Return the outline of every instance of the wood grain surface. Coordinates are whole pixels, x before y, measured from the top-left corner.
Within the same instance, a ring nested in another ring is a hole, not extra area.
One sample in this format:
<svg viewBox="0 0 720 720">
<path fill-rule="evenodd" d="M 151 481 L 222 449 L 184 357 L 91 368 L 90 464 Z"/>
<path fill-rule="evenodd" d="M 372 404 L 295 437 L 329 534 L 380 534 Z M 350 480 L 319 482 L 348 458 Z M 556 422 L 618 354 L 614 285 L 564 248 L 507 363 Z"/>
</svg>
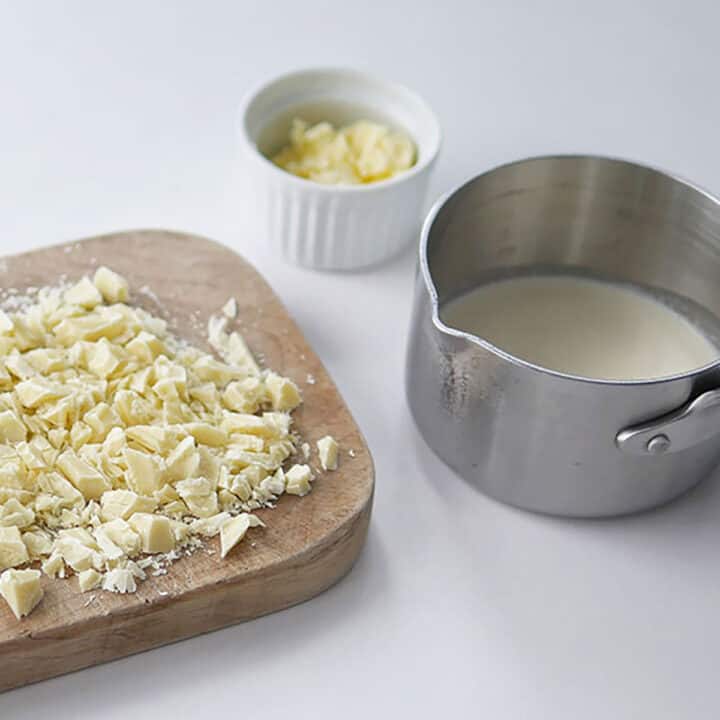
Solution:
<svg viewBox="0 0 720 720">
<path fill-rule="evenodd" d="M 0 599 L 0 691 L 90 666 L 279 610 L 313 597 L 340 579 L 352 566 L 364 544 L 370 515 L 374 482 L 373 462 L 362 436 L 331 379 L 270 287 L 249 264 L 224 246 L 196 236 L 156 230 L 119 233 L 5 258 L 0 263 L 0 287 L 18 289 L 56 283 L 61 276 L 76 280 L 102 263 L 128 277 L 134 302 L 169 320 L 173 332 L 208 350 L 205 323 L 232 295 L 238 300 L 238 316 L 233 327 L 241 331 L 262 363 L 295 380 L 303 391 L 304 403 L 294 415 L 296 428 L 310 444 L 329 433 L 342 445 L 340 469 L 319 475 L 308 497 L 282 497 L 275 509 L 258 511 L 268 528 L 253 530 L 229 557 L 221 561 L 215 538 L 202 550 L 173 564 L 166 576 L 152 577 L 140 584 L 136 595 L 118 595 L 105 592 L 79 593 L 76 578 L 55 581 L 43 575 L 44 599 L 31 615 L 19 622 Z M 311 464 L 317 465 L 315 452 Z"/>
</svg>

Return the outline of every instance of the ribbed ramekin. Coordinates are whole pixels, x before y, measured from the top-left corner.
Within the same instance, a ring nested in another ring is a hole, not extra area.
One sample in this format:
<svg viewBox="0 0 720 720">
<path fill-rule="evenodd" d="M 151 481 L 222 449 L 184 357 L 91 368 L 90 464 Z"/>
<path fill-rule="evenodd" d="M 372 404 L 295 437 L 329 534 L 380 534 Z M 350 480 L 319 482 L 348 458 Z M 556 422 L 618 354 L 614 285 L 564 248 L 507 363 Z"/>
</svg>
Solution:
<svg viewBox="0 0 720 720">
<path fill-rule="evenodd" d="M 242 169 L 247 175 L 249 190 L 254 193 L 253 211 L 258 213 L 268 241 L 291 263 L 317 269 L 352 269 L 374 265 L 397 254 L 418 236 L 430 174 L 440 148 L 441 131 L 434 113 L 420 97 L 404 87 L 355 70 L 337 69 L 312 69 L 287 74 L 270 81 L 248 95 L 240 107 L 238 132 Z M 364 117 L 384 121 L 407 132 L 417 147 L 417 162 L 412 168 L 390 179 L 366 185 L 325 185 L 294 176 L 273 164 L 264 153 L 279 149 L 261 147 L 269 128 L 273 128 L 276 137 L 283 131 L 286 139 L 293 113 L 325 106 L 355 108 Z"/>
</svg>

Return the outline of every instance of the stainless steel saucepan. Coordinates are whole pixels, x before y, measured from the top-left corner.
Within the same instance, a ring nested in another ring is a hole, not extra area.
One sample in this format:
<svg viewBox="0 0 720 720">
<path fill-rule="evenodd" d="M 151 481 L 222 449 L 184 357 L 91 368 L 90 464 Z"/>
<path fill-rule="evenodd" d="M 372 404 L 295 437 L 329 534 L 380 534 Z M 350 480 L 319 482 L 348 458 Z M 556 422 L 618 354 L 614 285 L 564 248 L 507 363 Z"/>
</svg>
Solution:
<svg viewBox="0 0 720 720">
<path fill-rule="evenodd" d="M 490 496 L 529 510 L 572 516 L 607 516 L 643 510 L 669 501 L 695 485 L 720 462 L 720 359 L 693 372 L 649 381 L 608 381 L 578 377 L 538 367 L 502 351 L 485 340 L 444 325 L 438 312 L 442 304 L 483 283 L 516 274 L 562 272 L 603 278 L 644 287 L 683 312 L 720 348 L 720 202 L 703 191 L 659 171 L 620 160 L 581 156 L 539 157 L 499 167 L 470 181 L 437 203 L 424 225 L 408 351 L 406 383 L 410 408 L 428 445 L 451 467 Z"/>
</svg>

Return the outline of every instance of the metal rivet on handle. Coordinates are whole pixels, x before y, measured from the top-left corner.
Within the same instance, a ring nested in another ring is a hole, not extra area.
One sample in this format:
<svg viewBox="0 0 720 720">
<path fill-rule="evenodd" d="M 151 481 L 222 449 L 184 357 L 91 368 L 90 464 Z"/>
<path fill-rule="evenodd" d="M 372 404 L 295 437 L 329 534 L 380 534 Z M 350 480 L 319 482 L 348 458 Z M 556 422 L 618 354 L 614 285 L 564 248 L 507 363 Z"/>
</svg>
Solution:
<svg viewBox="0 0 720 720">
<path fill-rule="evenodd" d="M 670 448 L 671 442 L 669 438 L 664 434 L 658 434 L 650 439 L 647 443 L 647 450 L 650 454 L 659 455 L 665 453 Z"/>
</svg>

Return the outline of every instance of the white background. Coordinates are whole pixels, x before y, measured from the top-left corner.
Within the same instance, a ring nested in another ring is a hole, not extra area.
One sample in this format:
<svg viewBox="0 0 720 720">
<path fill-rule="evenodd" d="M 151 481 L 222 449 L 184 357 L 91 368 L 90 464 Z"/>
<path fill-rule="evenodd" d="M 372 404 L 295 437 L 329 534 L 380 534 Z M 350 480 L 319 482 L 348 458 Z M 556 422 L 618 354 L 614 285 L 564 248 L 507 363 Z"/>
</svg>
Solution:
<svg viewBox="0 0 720 720">
<path fill-rule="evenodd" d="M 416 88 L 437 110 L 446 139 L 432 187 L 432 196 L 495 164 L 533 154 L 580 151 L 624 156 L 662 166 L 720 193 L 718 69 L 720 13 L 716 2 L 628 0 L 541 2 L 419 0 L 399 2 L 288 0 L 284 2 L 0 2 L 0 252 L 10 252 L 119 229 L 163 226 L 206 234 L 234 247 L 257 265 L 283 298 L 339 385 L 369 442 L 378 468 L 376 504 L 368 545 L 355 570 L 342 583 L 310 603 L 253 622 L 0 696 L 1 720 L 165 717 L 324 718 L 471 716 L 520 719 L 718 718 L 720 708 L 720 486 L 713 480 L 666 509 L 630 519 L 584 522 L 533 516 L 492 503 L 451 474 L 424 446 L 411 421 L 403 395 L 403 362 L 415 258 L 412 251 L 377 271 L 359 274 L 320 274 L 285 266 L 269 254 L 243 207 L 234 176 L 233 112 L 248 87 L 273 74 L 308 65 L 339 64 L 370 69 Z"/>
</svg>

